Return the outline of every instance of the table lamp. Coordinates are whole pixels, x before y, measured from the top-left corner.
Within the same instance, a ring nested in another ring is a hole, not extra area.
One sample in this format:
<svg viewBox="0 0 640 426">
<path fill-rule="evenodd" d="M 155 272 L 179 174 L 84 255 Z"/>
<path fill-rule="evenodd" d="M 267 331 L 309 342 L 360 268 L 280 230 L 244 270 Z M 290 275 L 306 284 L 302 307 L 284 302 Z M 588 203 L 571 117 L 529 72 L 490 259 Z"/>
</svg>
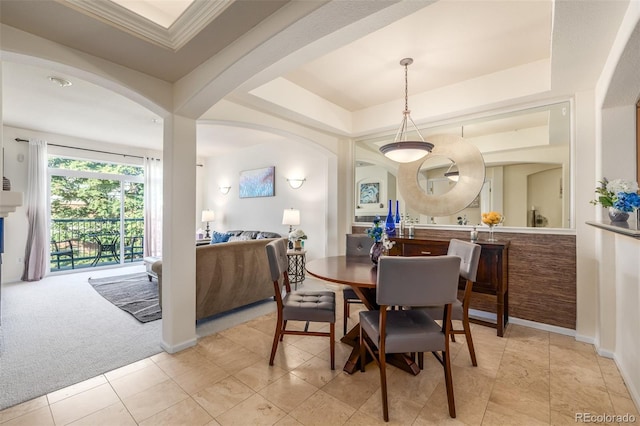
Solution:
<svg viewBox="0 0 640 426">
<path fill-rule="evenodd" d="M 214 211 L 210 210 L 203 210 L 202 213 L 201 220 L 202 222 L 206 222 L 206 231 L 205 238 L 207 239 L 211 238 L 210 233 L 210 231 L 209 222 L 214 221 L 215 217 Z"/>
<path fill-rule="evenodd" d="M 300 224 L 300 211 L 296 209 L 290 208 L 292 209 L 285 209 L 283 214 L 282 225 L 289 225 L 289 233 L 292 233 L 292 228 L 295 224 L 296 226 Z"/>
</svg>

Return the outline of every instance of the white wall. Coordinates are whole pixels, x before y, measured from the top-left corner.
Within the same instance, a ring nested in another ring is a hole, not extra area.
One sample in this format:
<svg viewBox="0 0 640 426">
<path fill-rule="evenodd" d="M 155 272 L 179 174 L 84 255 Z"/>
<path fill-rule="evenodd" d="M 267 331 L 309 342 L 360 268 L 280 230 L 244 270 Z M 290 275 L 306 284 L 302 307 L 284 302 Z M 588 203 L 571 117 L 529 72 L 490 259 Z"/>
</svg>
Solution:
<svg viewBox="0 0 640 426">
<path fill-rule="evenodd" d="M 308 259 L 322 257 L 335 250 L 327 237 L 329 230 L 337 227 L 327 219 L 335 216 L 330 200 L 335 199 L 334 188 L 330 186 L 331 161 L 335 159 L 336 155 L 310 142 L 299 141 L 284 137 L 279 140 L 252 147 L 214 158 L 208 158 L 205 163 L 205 175 L 203 202 L 205 207 L 215 210 L 216 219 L 212 226 L 214 230 L 225 231 L 238 229 L 245 230 L 270 231 L 286 236 L 290 227 L 282 224 L 283 210 L 289 208 L 300 209 L 301 223 L 297 228 L 303 229 L 309 238 L 304 242 Z M 238 185 L 239 173 L 244 170 L 275 166 L 275 197 L 239 198 Z M 286 181 L 287 177 L 303 177 L 307 179 L 299 189 L 292 189 Z M 227 195 L 221 194 L 218 187 L 222 184 L 230 185 L 231 189 Z"/>
<path fill-rule="evenodd" d="M 603 230 L 593 228 L 585 229 L 578 240 L 579 246 L 594 242 L 592 251 L 587 247 L 578 252 L 579 291 L 584 286 L 580 279 L 586 276 L 580 272 L 580 264 L 586 264 L 586 254 L 594 253 L 592 261 L 597 267 L 595 288 L 590 288 L 589 295 L 595 298 L 595 303 L 579 303 L 585 298 L 578 298 L 578 316 L 591 326 L 595 325 L 596 345 L 599 353 L 614 357 L 636 406 L 640 406 L 640 318 L 638 307 L 640 303 L 640 268 L 638 261 L 640 254 L 640 241 Z M 594 145 L 596 153 L 594 168 L 598 179 L 605 177 L 612 179 L 619 178 L 635 180 L 636 162 L 636 129 L 635 104 L 640 97 L 640 78 L 637 72 L 638 52 L 640 48 L 640 2 L 630 2 L 628 9 L 595 90 L 596 141 Z M 598 215 L 602 215 L 603 209 L 595 208 Z M 586 313 L 593 307 L 593 312 Z"/>
</svg>

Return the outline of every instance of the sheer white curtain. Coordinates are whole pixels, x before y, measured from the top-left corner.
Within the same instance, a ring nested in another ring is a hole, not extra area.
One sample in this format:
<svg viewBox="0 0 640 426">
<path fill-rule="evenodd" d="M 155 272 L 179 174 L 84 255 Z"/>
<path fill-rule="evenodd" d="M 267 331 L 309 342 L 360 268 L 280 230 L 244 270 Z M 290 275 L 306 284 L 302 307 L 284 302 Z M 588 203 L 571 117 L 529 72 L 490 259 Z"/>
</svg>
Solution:
<svg viewBox="0 0 640 426">
<path fill-rule="evenodd" d="M 146 157 L 144 159 L 144 250 L 144 256 L 161 256 L 162 250 L 162 209 L 163 205 L 162 194 L 162 162 L 158 159 Z"/>
<path fill-rule="evenodd" d="M 23 281 L 37 281 L 43 278 L 48 270 L 48 254 L 49 250 L 48 233 L 47 184 L 47 146 L 46 141 L 29 139 L 28 181 L 26 199 L 26 211 L 28 222 L 28 232 L 24 260 Z"/>
</svg>

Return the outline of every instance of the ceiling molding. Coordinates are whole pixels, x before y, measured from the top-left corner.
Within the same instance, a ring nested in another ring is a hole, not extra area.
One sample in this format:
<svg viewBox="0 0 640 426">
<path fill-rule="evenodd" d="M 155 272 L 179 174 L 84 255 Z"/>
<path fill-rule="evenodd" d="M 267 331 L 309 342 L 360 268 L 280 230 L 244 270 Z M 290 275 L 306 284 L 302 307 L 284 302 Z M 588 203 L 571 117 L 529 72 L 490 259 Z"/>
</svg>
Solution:
<svg viewBox="0 0 640 426">
<path fill-rule="evenodd" d="M 104 22 L 138 37 L 174 51 L 178 50 L 188 43 L 188 42 L 232 4 L 236 0 L 196 0 L 185 11 L 168 29 L 111 1 L 105 1 L 95 2 L 91 0 L 56 0 L 62 4 L 99 19 Z"/>
</svg>

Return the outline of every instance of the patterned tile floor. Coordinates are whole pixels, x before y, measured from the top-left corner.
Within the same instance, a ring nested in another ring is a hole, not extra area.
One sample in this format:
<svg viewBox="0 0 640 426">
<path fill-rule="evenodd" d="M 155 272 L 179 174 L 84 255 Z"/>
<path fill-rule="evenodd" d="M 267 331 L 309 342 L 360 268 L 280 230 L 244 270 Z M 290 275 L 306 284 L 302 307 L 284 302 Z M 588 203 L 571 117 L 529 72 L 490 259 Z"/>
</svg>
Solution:
<svg viewBox="0 0 640 426">
<path fill-rule="evenodd" d="M 341 343 L 336 344 L 337 370 L 329 370 L 329 340 L 321 337 L 286 336 L 278 349 L 275 366 L 269 367 L 268 362 L 276 314 L 268 314 L 201 339 L 197 346 L 173 355 L 163 353 L 7 409 L 0 412 L 1 426 L 26 425 L 295 425 L 365 425 L 382 424 L 379 377 L 375 364 L 369 364 L 365 373 L 346 374 L 340 370 L 351 348 Z M 452 345 L 453 372 L 457 419 L 449 419 L 442 369 L 433 356 L 425 356 L 425 369 L 415 377 L 390 366 L 388 373 L 390 423 L 412 425 L 453 424 L 480 425 L 524 425 L 575 424 L 576 413 L 607 414 L 632 414 L 640 423 L 640 417 L 614 362 L 598 356 L 591 345 L 577 342 L 571 337 L 510 324 L 504 339 L 497 337 L 494 329 L 473 324 L 473 334 L 479 366 L 472 367 L 463 336 Z M 340 316 L 335 331 L 341 333 L 342 320 Z M 358 319 L 353 311 L 349 321 Z"/>
</svg>

